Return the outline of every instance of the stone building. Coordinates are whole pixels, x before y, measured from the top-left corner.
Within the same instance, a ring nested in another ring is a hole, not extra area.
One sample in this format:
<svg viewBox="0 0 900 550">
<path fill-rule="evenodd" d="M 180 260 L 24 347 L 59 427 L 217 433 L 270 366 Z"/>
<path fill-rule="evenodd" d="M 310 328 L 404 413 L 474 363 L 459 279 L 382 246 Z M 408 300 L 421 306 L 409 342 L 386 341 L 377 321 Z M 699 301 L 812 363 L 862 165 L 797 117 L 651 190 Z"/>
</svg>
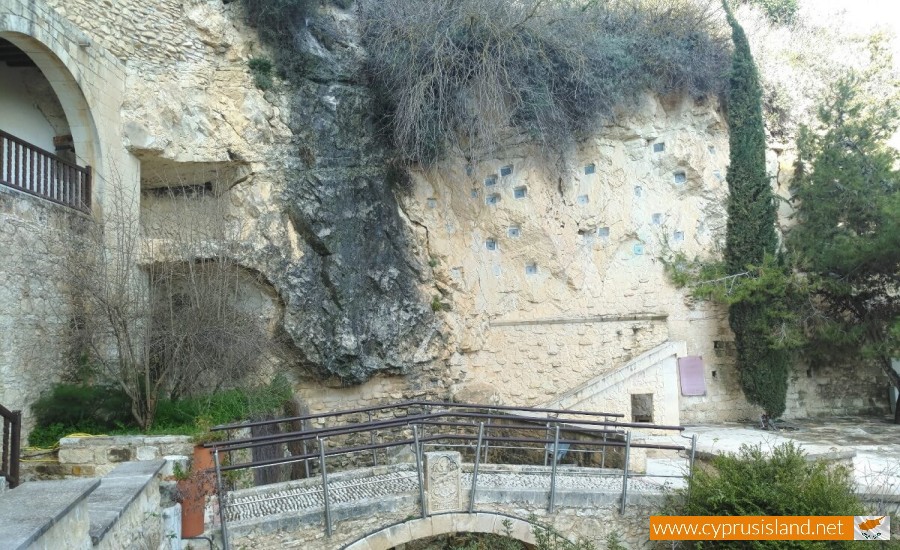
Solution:
<svg viewBox="0 0 900 550">
<path fill-rule="evenodd" d="M 240 244 L 224 252 L 194 241 L 196 258 L 227 254 L 252 277 L 241 283 L 245 305 L 270 332 L 285 335 L 287 352 L 276 367 L 289 373 L 297 395 L 312 412 L 417 397 L 488 402 L 613 409 L 634 419 L 668 424 L 751 418 L 759 414 L 740 394 L 725 310 L 692 300 L 667 279 L 661 259 L 671 250 L 707 257 L 718 252 L 725 231 L 727 129 L 716 101 L 650 97 L 578 147 L 572 169 L 558 180 L 544 170 L 538 154 L 527 145 L 512 146 L 495 159 L 470 167 L 460 158 L 414 174 L 403 192 L 390 182 L 389 154 L 374 135 L 370 114 L 371 93 L 357 76 L 360 54 L 353 40 L 354 12 L 328 6 L 325 15 L 342 38 L 325 43 L 307 33 L 319 66 L 301 86 L 258 89 L 247 61 L 270 55 L 241 17 L 240 3 L 217 0 L 0 0 L 0 128 L 3 132 L 0 197 L 0 277 L 0 404 L 25 411 L 40 393 L 72 373 L 79 359 L 69 336 L 80 317 L 72 280 L 59 258 L 35 253 L 41 243 L 66 235 L 75 247 L 92 221 L 128 215 L 140 221 L 139 238 L 152 255 L 135 262 L 138 269 L 165 258 L 173 233 L 199 217 L 219 217 Z M 798 364 L 791 376 L 786 417 L 886 412 L 889 383 L 874 369 Z M 60 180 L 63 171 L 90 177 L 90 184 Z M 225 211 L 210 209 L 210 197 L 224 199 Z M 27 172 L 43 182 L 22 190 Z M 48 176 L 50 161 L 68 168 Z M 772 172 L 778 174 L 779 155 L 772 151 Z"/>
</svg>

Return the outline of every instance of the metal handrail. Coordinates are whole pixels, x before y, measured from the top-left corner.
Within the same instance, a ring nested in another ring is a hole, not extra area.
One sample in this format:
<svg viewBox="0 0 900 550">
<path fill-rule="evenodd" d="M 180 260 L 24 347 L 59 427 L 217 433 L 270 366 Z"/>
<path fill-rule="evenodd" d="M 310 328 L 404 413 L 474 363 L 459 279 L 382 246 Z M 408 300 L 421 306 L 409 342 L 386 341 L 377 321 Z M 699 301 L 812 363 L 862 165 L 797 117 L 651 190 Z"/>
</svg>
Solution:
<svg viewBox="0 0 900 550">
<path fill-rule="evenodd" d="M 20 410 L 12 411 L 0 405 L 0 416 L 3 420 L 2 445 L 2 453 L 0 453 L 0 475 L 5 477 L 11 489 L 18 486 L 20 482 L 21 425 L 22 421 L 22 414 Z"/>
<path fill-rule="evenodd" d="M 598 416 L 618 418 L 623 418 L 624 414 L 616 413 L 589 411 L 576 411 L 564 409 L 541 408 L 493 405 L 489 406 L 465 403 L 420 400 L 411 400 L 397 403 L 378 405 L 353 409 L 347 409 L 338 411 L 249 422 L 228 424 L 212 427 L 210 431 L 218 431 L 254 427 L 289 422 L 301 421 L 349 415 L 394 409 L 407 409 L 415 406 L 486 409 L 491 410 L 519 411 L 537 413 L 574 415 L 581 416 Z"/>
<path fill-rule="evenodd" d="M 628 497 L 629 478 L 634 477 L 629 464 L 632 449 L 652 449 L 687 452 L 691 463 L 687 476 L 691 476 L 697 437 L 691 437 L 691 447 L 672 444 L 653 444 L 632 440 L 632 429 L 683 431 L 684 427 L 613 421 L 609 417 L 622 418 L 622 414 L 552 409 L 540 409 L 422 401 L 409 401 L 404 403 L 222 426 L 215 430 L 234 430 L 255 426 L 299 422 L 305 429 L 309 420 L 339 417 L 363 413 L 368 420 L 277 434 L 205 443 L 218 454 L 274 445 L 286 446 L 289 453 L 293 443 L 301 443 L 302 453 L 240 463 L 216 464 L 220 503 L 220 516 L 223 540 L 227 540 L 226 519 L 227 491 L 221 481 L 221 472 L 272 467 L 304 462 L 310 478 L 309 463 L 318 463 L 321 487 L 309 492 L 322 494 L 325 532 L 329 537 L 335 532 L 329 484 L 330 468 L 326 468 L 326 459 L 330 457 L 371 454 L 373 465 L 377 465 L 377 451 L 397 447 L 414 446 L 421 517 L 429 515 L 425 497 L 422 452 L 425 445 L 441 448 L 462 446 L 473 452 L 474 463 L 467 511 L 474 513 L 482 453 L 486 464 L 488 446 L 493 443 L 495 448 L 524 450 L 530 452 L 552 449 L 548 498 L 548 509 L 552 514 L 557 504 L 557 470 L 560 446 L 565 445 L 570 451 L 587 455 L 603 454 L 600 470 L 605 475 L 622 476 L 620 512 L 624 513 Z M 622 450 L 624 462 L 621 471 L 605 471 L 607 447 Z M 373 411 L 391 411 L 391 418 L 373 419 Z M 331 439 L 332 448 L 327 448 L 326 439 L 350 436 L 350 441 Z M 570 417 L 603 417 L 603 420 L 586 420 Z M 380 435 L 381 443 L 376 443 L 375 432 Z M 411 415 L 413 406 L 422 408 Z M 307 448 L 307 442 L 314 442 L 314 448 Z M 406 415 L 397 415 L 398 408 Z M 468 429 L 472 433 L 459 433 Z M 350 461 L 358 465 L 357 458 Z"/>
<path fill-rule="evenodd" d="M 91 211 L 91 197 L 92 171 L 90 166 L 83 167 L 62 158 L 51 152 L 36 146 L 7 132 L 0 130 L 0 184 L 86 213 Z"/>
</svg>

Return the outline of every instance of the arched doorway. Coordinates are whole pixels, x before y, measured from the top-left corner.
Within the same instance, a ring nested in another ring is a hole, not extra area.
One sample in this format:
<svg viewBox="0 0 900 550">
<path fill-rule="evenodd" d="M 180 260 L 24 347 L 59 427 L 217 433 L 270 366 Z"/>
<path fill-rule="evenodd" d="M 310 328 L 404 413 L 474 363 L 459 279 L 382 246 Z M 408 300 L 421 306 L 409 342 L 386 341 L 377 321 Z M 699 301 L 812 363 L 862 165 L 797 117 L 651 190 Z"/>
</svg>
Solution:
<svg viewBox="0 0 900 550">
<path fill-rule="evenodd" d="M 0 164 L 0 182 L 9 187 L 84 211 L 92 210 L 94 199 L 91 177 L 92 168 L 101 163 L 98 135 L 88 103 L 72 72 L 58 55 L 36 38 L 18 31 L 21 21 L 14 17 L 0 18 L 0 114 L 0 145 L 3 155 Z M 65 58 L 71 60 L 65 51 L 60 52 Z"/>
</svg>

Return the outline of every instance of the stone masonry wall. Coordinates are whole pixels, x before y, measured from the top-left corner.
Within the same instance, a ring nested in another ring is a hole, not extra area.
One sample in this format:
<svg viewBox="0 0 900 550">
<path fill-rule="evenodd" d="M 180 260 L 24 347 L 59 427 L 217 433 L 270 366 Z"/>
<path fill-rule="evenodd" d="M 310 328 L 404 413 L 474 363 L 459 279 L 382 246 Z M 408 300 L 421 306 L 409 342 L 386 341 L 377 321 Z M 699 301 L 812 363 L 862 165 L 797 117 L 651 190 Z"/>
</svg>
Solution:
<svg viewBox="0 0 900 550">
<path fill-rule="evenodd" d="M 194 444 L 190 436 L 103 436 L 101 437 L 70 437 L 61 439 L 58 456 L 59 462 L 67 475 L 84 476 L 90 477 L 106 475 L 122 463 L 132 461 L 144 461 L 155 460 L 168 456 L 192 456 Z"/>
<path fill-rule="evenodd" d="M 0 186 L 0 239 L 4 244 L 4 253 L 0 255 L 0 328 L 4 336 L 0 341 L 0 404 L 11 410 L 22 409 L 26 433 L 33 424 L 29 406 L 45 391 L 61 380 L 64 369 L 60 366 L 76 364 L 77 357 L 69 337 L 75 311 L 66 291 L 71 279 L 62 258 L 41 254 L 45 246 L 58 253 L 58 245 L 75 245 L 88 220 L 81 214 Z"/>
</svg>

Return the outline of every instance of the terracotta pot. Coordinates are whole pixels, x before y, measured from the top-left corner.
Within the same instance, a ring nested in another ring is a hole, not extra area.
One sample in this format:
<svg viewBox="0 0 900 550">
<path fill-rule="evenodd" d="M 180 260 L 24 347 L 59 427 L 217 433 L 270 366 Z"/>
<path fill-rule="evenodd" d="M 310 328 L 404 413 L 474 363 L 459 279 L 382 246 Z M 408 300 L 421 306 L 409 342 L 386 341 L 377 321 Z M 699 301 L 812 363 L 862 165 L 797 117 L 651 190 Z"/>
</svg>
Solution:
<svg viewBox="0 0 900 550">
<path fill-rule="evenodd" d="M 201 485 L 196 478 L 192 477 L 191 478 L 177 481 L 176 485 L 182 508 L 181 516 L 182 532 L 182 538 L 196 537 L 203 534 L 205 526 L 204 516 L 206 495 L 202 489 Z"/>
<path fill-rule="evenodd" d="M 211 449 L 206 448 L 200 445 L 196 445 L 193 450 L 192 471 L 191 477 L 197 480 L 204 495 L 211 495 L 215 493 L 215 467 Z"/>
</svg>

